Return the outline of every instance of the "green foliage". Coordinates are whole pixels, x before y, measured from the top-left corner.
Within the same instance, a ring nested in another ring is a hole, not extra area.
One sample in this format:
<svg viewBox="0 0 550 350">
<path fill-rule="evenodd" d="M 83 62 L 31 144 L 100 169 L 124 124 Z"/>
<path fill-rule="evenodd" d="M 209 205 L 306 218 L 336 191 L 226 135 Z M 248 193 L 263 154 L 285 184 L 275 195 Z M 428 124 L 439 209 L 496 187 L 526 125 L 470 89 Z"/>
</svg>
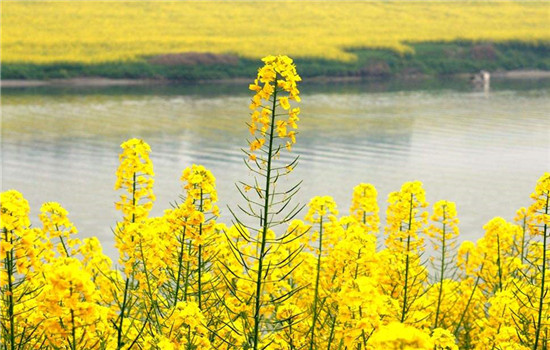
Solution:
<svg viewBox="0 0 550 350">
<path fill-rule="evenodd" d="M 550 43 L 538 44 L 519 42 L 496 43 L 486 42 L 455 41 L 451 42 L 432 42 L 408 43 L 414 52 L 402 53 L 387 49 L 350 49 L 357 57 L 357 61 L 347 62 L 316 58 L 302 58 L 295 61 L 300 65 L 303 77 L 348 77 L 377 78 L 398 75 L 444 75 L 476 72 L 482 69 L 493 71 L 498 70 L 531 69 L 550 70 Z M 247 77 L 254 74 L 254 61 L 240 57 L 235 64 L 222 63 L 206 64 L 164 64 L 152 63 L 146 58 L 140 61 L 119 62 L 95 64 L 74 63 L 38 64 L 9 63 L 2 65 L 2 79 L 57 79 L 81 77 L 101 77 L 117 79 L 164 79 L 189 82 Z"/>
</svg>

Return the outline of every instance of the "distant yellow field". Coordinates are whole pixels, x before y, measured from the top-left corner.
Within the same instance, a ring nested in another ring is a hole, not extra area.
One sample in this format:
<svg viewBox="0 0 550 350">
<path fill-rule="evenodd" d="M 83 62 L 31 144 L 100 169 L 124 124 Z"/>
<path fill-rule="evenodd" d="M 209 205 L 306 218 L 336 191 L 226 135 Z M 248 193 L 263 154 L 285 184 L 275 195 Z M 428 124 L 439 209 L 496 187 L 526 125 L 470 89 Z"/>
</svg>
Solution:
<svg viewBox="0 0 550 350">
<path fill-rule="evenodd" d="M 371 47 L 390 48 L 402 51 L 407 50 L 406 42 L 464 39 L 501 41 L 518 40 L 531 42 L 550 41 L 550 4 L 546 2 L 347 2 L 343 3 L 329 2 L 166 2 L 150 1 L 128 2 L 18 2 L 2 1 L 2 59 L 3 63 L 16 62 L 36 63 L 59 62 L 77 62 L 92 63 L 139 59 L 144 56 L 193 51 L 199 52 L 232 53 L 251 58 L 258 58 L 270 54 L 284 53 L 296 57 L 312 57 L 342 60 L 354 59 L 353 55 L 346 52 L 346 48 Z"/>
</svg>

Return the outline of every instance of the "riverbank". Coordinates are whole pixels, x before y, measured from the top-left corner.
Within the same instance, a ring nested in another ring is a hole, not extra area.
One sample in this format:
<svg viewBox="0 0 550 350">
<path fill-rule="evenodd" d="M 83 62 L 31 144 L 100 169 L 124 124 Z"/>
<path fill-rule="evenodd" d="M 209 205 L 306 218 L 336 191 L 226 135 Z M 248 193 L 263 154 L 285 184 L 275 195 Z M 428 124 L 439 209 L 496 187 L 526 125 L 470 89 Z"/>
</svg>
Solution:
<svg viewBox="0 0 550 350">
<path fill-rule="evenodd" d="M 78 78 L 40 80 L 31 80 L 9 79 L 0 81 L 0 88 L 52 87 L 112 87 L 135 86 L 148 86 L 169 85 L 178 84 L 178 81 L 165 79 L 115 79 L 96 77 L 80 77 Z M 527 80 L 550 79 L 550 71 L 536 70 L 514 70 L 512 71 L 499 71 L 490 73 L 493 79 L 520 80 Z M 310 79 L 310 83 L 336 83 L 359 82 L 365 79 L 358 77 L 332 77 L 319 77 Z M 249 79 L 243 78 L 227 78 L 229 79 L 203 80 L 194 82 L 200 84 L 238 84 L 249 83 Z M 401 76 L 394 79 L 411 81 L 410 80 L 422 81 L 434 77 L 424 76 L 415 76 L 407 77 Z M 470 79 L 470 74 L 457 74 L 452 78 L 465 79 Z"/>
<path fill-rule="evenodd" d="M 348 50 L 358 58 L 354 62 L 348 62 L 311 58 L 295 58 L 296 65 L 300 67 L 301 75 L 309 81 L 335 82 L 385 79 L 389 78 L 408 79 L 419 79 L 436 76 L 468 76 L 481 70 L 487 70 L 495 77 L 530 79 L 550 76 L 550 43 L 540 44 L 530 44 L 519 42 L 500 43 L 455 41 L 456 42 L 439 42 L 409 43 L 413 51 L 405 54 L 390 50 L 374 49 Z M 42 64 L 14 63 L 2 64 L 2 87 L 45 86 L 51 85 L 80 86 L 113 86 L 167 84 L 171 83 L 234 82 L 248 81 L 250 76 L 254 76 L 257 61 L 228 54 L 196 53 L 185 53 L 159 55 L 135 61 L 94 64 L 70 63 Z"/>
</svg>

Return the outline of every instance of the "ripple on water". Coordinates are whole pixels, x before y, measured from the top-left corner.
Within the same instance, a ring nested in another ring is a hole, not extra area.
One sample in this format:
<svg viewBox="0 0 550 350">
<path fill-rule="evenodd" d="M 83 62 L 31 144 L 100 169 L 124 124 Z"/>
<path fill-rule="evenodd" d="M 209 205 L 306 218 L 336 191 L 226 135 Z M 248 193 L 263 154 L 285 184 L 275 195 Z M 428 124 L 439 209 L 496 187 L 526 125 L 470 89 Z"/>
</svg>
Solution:
<svg viewBox="0 0 550 350">
<path fill-rule="evenodd" d="M 387 194 L 398 189 L 402 182 L 418 179 L 424 182 L 429 202 L 445 199 L 456 201 L 464 237 L 475 239 L 482 234 L 481 226 L 494 215 L 512 219 L 515 210 L 530 203 L 529 195 L 542 172 L 550 170 L 550 102 L 547 89 L 527 91 L 498 91 L 487 94 L 441 90 L 376 93 L 316 93 L 302 95 L 300 131 L 293 155 L 300 155 L 300 163 L 292 177 L 305 180 L 297 200 L 306 203 L 313 195 L 333 195 L 345 215 L 349 206 L 352 188 L 360 182 L 371 182 L 378 188 L 381 213 L 385 211 Z M 8 95 L 2 97 L 2 189 L 17 188 L 29 199 L 35 219 L 42 201 L 57 200 L 69 209 L 70 215 L 84 236 L 97 235 L 109 245 L 113 243 L 111 230 L 119 215 L 112 206 L 118 195 L 113 190 L 120 143 L 131 137 L 143 138 L 151 145 L 156 177 L 155 189 L 158 199 L 153 213 L 160 215 L 181 193 L 179 178 L 183 169 L 194 163 L 207 165 L 216 176 L 222 208 L 238 202 L 238 193 L 234 187 L 236 181 L 248 179 L 249 172 L 242 163 L 241 148 L 246 147 L 245 138 L 250 136 L 244 123 L 249 119 L 249 96 L 155 95 L 154 89 L 150 95 L 30 95 Z"/>
</svg>

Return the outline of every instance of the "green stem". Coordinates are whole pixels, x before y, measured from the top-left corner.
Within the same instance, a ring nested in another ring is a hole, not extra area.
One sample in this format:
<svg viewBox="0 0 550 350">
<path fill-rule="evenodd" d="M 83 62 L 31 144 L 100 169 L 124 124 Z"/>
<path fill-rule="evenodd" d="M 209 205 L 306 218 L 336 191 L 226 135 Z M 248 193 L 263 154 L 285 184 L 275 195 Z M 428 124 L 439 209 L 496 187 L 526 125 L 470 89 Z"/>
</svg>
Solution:
<svg viewBox="0 0 550 350">
<path fill-rule="evenodd" d="M 74 350 L 76 350 L 76 329 L 74 319 L 74 310 L 72 309 L 70 310 L 71 318 L 71 322 L 72 330 L 71 328 L 72 340 L 71 349 Z M 72 294 L 72 291 L 71 292 Z"/>
<path fill-rule="evenodd" d="M 547 255 L 547 231 L 548 227 L 547 224 L 544 224 L 543 237 L 543 256 L 541 274 L 541 284 L 539 302 L 538 313 L 537 326 L 535 332 L 535 341 L 534 345 L 533 350 L 537 350 L 539 341 L 540 334 L 542 323 L 542 318 L 545 296 L 546 292 L 545 287 L 545 279 L 546 269 L 547 261 L 546 263 Z M 548 215 L 549 211 L 549 205 L 550 193 L 547 191 L 546 196 L 545 215 Z"/>
<path fill-rule="evenodd" d="M 498 232 L 497 234 L 497 259 L 498 275 L 499 281 L 498 290 L 500 290 L 501 291 L 503 286 L 502 279 L 502 274 L 501 259 L 500 244 L 500 240 Z"/>
<path fill-rule="evenodd" d="M 335 324 L 336 322 L 335 317 L 332 317 L 332 322 L 329 337 L 328 341 L 327 350 L 330 350 L 335 336 Z"/>
<path fill-rule="evenodd" d="M 323 216 L 320 217 L 319 242 L 319 248 L 317 260 L 316 275 L 314 296 L 313 315 L 313 319 L 311 329 L 311 333 L 310 344 L 309 349 L 312 350 L 314 346 L 314 341 L 316 321 L 317 321 L 318 313 L 317 307 L 318 303 L 319 286 L 321 267 L 322 248 L 323 226 Z"/>
<path fill-rule="evenodd" d="M 128 291 L 129 283 L 129 278 L 127 277 L 126 279 L 124 292 L 123 301 L 121 308 L 121 312 L 119 321 L 119 325 L 117 331 L 117 350 L 121 349 L 124 344 L 122 340 L 123 324 L 125 310 L 127 302 Z"/>
<path fill-rule="evenodd" d="M 187 301 L 188 294 L 188 290 L 190 274 L 190 261 L 189 258 L 186 264 L 185 274 L 184 291 L 184 301 Z M 192 250 L 192 244 L 189 244 L 188 247 L 188 255 L 191 256 Z"/>
<path fill-rule="evenodd" d="M 7 275 L 8 283 L 8 311 L 8 317 L 10 325 L 9 336 L 9 342 L 11 350 L 15 350 L 15 330 L 14 303 L 14 299 L 13 295 L 14 291 L 13 280 L 13 272 L 14 264 L 13 266 L 14 255 L 13 253 L 14 249 L 13 247 L 6 256 L 5 260 L 5 264 L 8 276 Z M 4 229 L 4 233 L 6 242 L 8 241 L 8 233 L 6 229 Z M 11 237 L 10 242 L 13 246 L 13 237 Z"/>
<path fill-rule="evenodd" d="M 271 169 L 273 154 L 273 145 L 276 103 L 277 101 L 277 75 L 275 81 L 271 114 L 271 119 L 269 137 L 269 146 L 268 151 L 266 175 L 265 198 L 262 216 L 262 234 L 260 250 L 260 254 L 258 258 L 258 271 L 257 276 L 255 297 L 254 316 L 253 345 L 253 349 L 257 350 L 259 342 L 260 316 L 262 285 L 263 262 L 266 246 L 266 238 L 269 225 L 268 221 L 271 175 Z"/>
<path fill-rule="evenodd" d="M 202 311 L 202 244 L 199 244 L 198 249 L 198 306 Z M 201 187 L 200 194 L 200 198 L 199 211 L 202 212 L 203 210 L 203 192 Z M 203 226 L 202 221 L 199 225 L 199 237 L 203 236 L 202 235 L 202 228 Z"/>
<path fill-rule="evenodd" d="M 59 238 L 63 248 L 66 255 L 66 257 L 70 257 L 69 256 L 68 250 L 62 236 L 60 234 Z M 59 229 L 58 225 L 54 225 L 56 226 L 56 229 L 59 233 Z"/>
<path fill-rule="evenodd" d="M 361 336 L 364 348 L 367 349 L 367 343 L 368 339 L 367 338 L 364 330 L 361 331 Z M 362 313 L 362 308 L 363 307 L 359 306 L 359 315 L 361 319 L 363 318 Z M 358 344 L 359 350 L 361 347 L 361 343 Z"/>
<path fill-rule="evenodd" d="M 183 265 L 183 259 L 186 230 L 186 227 L 184 226 L 182 231 L 183 233 L 181 239 L 181 243 L 179 252 L 178 257 L 178 270 L 177 274 L 176 287 L 174 299 L 174 307 L 177 303 L 178 299 L 178 295 L 180 288 L 180 282 Z"/>
<path fill-rule="evenodd" d="M 358 262 L 361 257 L 361 248 L 359 248 L 357 257 L 356 262 L 356 266 L 354 274 L 354 279 L 357 279 L 359 270 L 359 264 Z"/>
<path fill-rule="evenodd" d="M 408 230 L 407 238 L 406 259 L 405 270 L 404 293 L 403 306 L 402 308 L 401 323 L 404 323 L 406 316 L 407 311 L 408 285 L 408 277 L 409 273 L 410 257 L 409 258 L 411 236 L 410 232 L 412 224 L 413 199 L 413 195 L 411 192 L 410 205 L 409 215 Z"/>
<path fill-rule="evenodd" d="M 479 271 L 471 293 L 465 308 L 460 318 L 458 323 L 456 324 L 455 329 L 453 333 L 456 338 L 458 335 L 458 331 L 462 323 L 470 305 L 474 295 L 477 287 L 481 278 L 481 274 L 483 270 L 484 265 L 482 264 Z M 486 257 L 486 253 L 483 258 L 484 261 Z"/>
<path fill-rule="evenodd" d="M 522 235 L 521 250 L 520 254 L 521 258 L 521 264 L 525 263 L 524 262 L 525 256 L 524 257 L 525 251 L 525 238 L 527 222 L 527 216 L 525 215 L 523 219 L 522 226 Z"/>
<path fill-rule="evenodd" d="M 441 268 L 439 283 L 439 289 L 437 305 L 434 328 L 438 328 L 439 322 L 440 306 L 441 308 L 442 299 L 443 283 L 445 267 L 446 240 L 446 226 L 445 222 L 446 218 L 446 206 L 443 206 L 443 211 L 442 244 Z"/>
<path fill-rule="evenodd" d="M 363 340 L 363 345 L 367 350 L 367 339 L 364 330 L 362 330 L 361 332 L 362 342 Z M 357 279 L 358 275 L 358 271 L 359 265 L 357 262 L 354 277 L 354 279 Z M 361 247 L 358 251 L 357 260 L 358 262 L 361 256 Z M 362 318 L 362 308 L 360 305 L 358 310 L 359 312 L 359 317 Z M 359 349 L 361 348 L 361 344 L 359 344 Z"/>
<path fill-rule="evenodd" d="M 292 320 L 290 319 L 288 320 L 289 326 L 289 342 L 290 350 L 293 350 L 297 348 L 294 346 L 292 334 Z"/>
<path fill-rule="evenodd" d="M 121 308 L 121 312 L 119 321 L 119 325 L 117 331 L 117 350 L 121 349 L 124 344 L 122 338 L 124 315 L 127 304 L 128 298 L 128 291 L 130 279 L 130 276 L 126 276 L 125 286 L 124 290 L 123 301 Z M 132 176 L 133 177 L 132 190 L 132 205 L 134 209 L 136 204 L 136 199 L 135 195 L 136 191 L 136 178 L 137 176 L 135 171 Z M 135 213 L 132 213 L 132 218 L 131 222 L 134 223 L 135 221 Z M 131 237 L 132 242 L 134 237 Z"/>
<path fill-rule="evenodd" d="M 147 287 L 149 294 L 149 298 L 151 301 L 151 311 L 156 308 L 158 309 L 158 306 L 157 301 L 155 297 L 155 293 L 153 293 L 153 290 L 151 286 L 150 275 L 147 268 L 147 263 L 144 252 L 142 243 L 140 240 L 139 246 L 141 254 L 143 261 L 143 269 L 145 276 Z M 156 320 L 158 326 L 160 323 L 158 317 L 158 313 L 156 312 L 154 314 Z"/>
</svg>

